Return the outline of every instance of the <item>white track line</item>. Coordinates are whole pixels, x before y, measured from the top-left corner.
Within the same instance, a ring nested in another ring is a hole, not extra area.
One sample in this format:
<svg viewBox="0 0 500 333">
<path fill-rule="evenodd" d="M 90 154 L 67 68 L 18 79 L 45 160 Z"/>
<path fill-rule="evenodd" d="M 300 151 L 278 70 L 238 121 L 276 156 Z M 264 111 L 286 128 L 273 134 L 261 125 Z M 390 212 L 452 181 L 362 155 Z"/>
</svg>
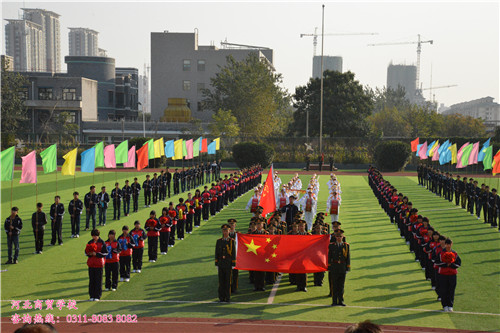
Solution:
<svg viewBox="0 0 500 333">
<path fill-rule="evenodd" d="M 220 304 L 219 302 L 213 301 L 193 301 L 171 300 L 109 300 L 101 299 L 99 303 L 107 302 L 128 303 L 163 303 L 186 304 Z M 324 304 L 296 303 L 276 303 L 270 304 L 262 302 L 235 302 L 231 301 L 231 304 L 248 305 L 261 305 L 284 306 L 318 307 L 331 307 L 330 305 Z M 408 308 L 388 307 L 353 306 L 349 306 L 349 305 L 344 308 L 363 309 L 407 311 L 416 312 L 428 312 L 445 313 L 441 310 L 419 309 Z M 454 311 L 446 314 L 462 314 L 473 315 L 496 316 L 500 317 L 500 313 L 480 313 L 476 312 Z M 77 302 L 91 302 L 86 299 L 84 300 L 77 300 Z M 10 302 L 13 300 L 3 300 L 0 302 Z"/>
<path fill-rule="evenodd" d="M 454 207 L 452 208 L 436 209 L 423 210 L 419 210 L 419 212 L 424 212 L 437 211 L 441 211 L 454 210 L 461 209 L 461 207 Z"/>
<path fill-rule="evenodd" d="M 270 294 L 267 301 L 267 304 L 271 304 L 273 303 L 282 277 L 282 275 L 279 275 L 276 281 L 273 286 Z"/>
</svg>

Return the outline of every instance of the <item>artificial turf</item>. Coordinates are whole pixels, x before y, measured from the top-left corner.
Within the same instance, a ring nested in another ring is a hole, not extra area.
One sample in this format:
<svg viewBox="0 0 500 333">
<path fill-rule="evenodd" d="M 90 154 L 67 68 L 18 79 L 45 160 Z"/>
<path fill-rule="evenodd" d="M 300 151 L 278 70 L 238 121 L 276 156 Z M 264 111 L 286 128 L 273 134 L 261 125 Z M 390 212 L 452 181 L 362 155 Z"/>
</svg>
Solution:
<svg viewBox="0 0 500 333">
<path fill-rule="evenodd" d="M 254 292 L 246 272 L 240 272 L 238 293 L 232 296 L 232 304 L 217 304 L 217 272 L 213 259 L 215 241 L 220 235 L 220 225 L 229 218 L 237 218 L 239 231 L 245 232 L 251 214 L 243 211 L 251 193 L 245 195 L 178 243 L 155 263 L 148 263 L 146 253 L 142 274 L 133 274 L 130 283 L 119 283 L 117 292 L 103 292 L 102 302 L 85 302 L 88 298 L 88 277 L 84 248 L 91 235 L 82 231 L 80 239 L 70 239 L 69 217 L 65 216 L 63 230 L 64 246 L 45 247 L 43 255 L 32 255 L 34 245 L 30 222 L 35 203 L 34 185 L 14 184 L 14 204 L 18 206 L 25 224 L 21 238 L 21 252 L 19 265 L 2 266 L 1 280 L 2 317 L 8 317 L 15 313 L 24 314 L 26 310 L 12 310 L 9 300 L 62 299 L 77 299 L 78 310 L 36 311 L 43 314 L 49 312 L 62 317 L 68 314 L 136 314 L 140 317 L 152 316 L 301 320 L 340 322 L 354 322 L 369 319 L 381 324 L 496 331 L 500 330 L 500 309 L 499 292 L 500 234 L 452 204 L 416 185 L 416 177 L 389 177 L 390 181 L 413 201 L 415 207 L 428 217 L 434 227 L 454 240 L 454 248 L 462 258 L 462 267 L 459 272 L 454 314 L 438 312 L 441 308 L 422 271 L 395 227 L 379 206 L 367 183 L 367 176 L 339 176 L 343 191 L 340 219 L 348 241 L 351 245 L 351 272 L 347 275 L 345 297 L 348 307 L 331 309 L 327 283 L 320 287 L 312 287 L 312 273 L 308 277 L 308 293 L 295 292 L 295 287 L 288 284 L 288 276 L 284 274 L 272 305 L 267 303 L 271 286 L 264 292 Z M 54 175 L 39 175 L 39 201 L 43 201 L 46 213 L 54 196 Z M 109 229 L 121 230 L 123 224 L 131 226 L 136 219 L 144 223 L 151 209 L 141 208 L 138 212 L 119 221 L 109 221 L 100 234 L 106 236 Z M 73 177 L 63 177 L 59 175 L 58 190 L 66 206 L 73 191 Z M 10 205 L 10 182 L 2 182 L 2 218 L 6 219 Z M 75 185 L 82 198 L 92 181 L 92 176 L 77 174 Z M 118 173 L 104 174 L 106 187 L 111 189 L 116 179 L 122 184 L 125 178 L 131 179 L 134 174 Z M 318 211 L 326 211 L 327 176 L 321 176 Z M 6 261 L 5 236 L 2 236 L 2 262 Z M 96 174 L 94 180 L 98 188 L 102 184 L 102 174 Z M 160 211 L 165 204 L 160 203 L 151 208 Z M 304 187 L 310 176 L 301 176 Z M 281 175 L 284 182 L 292 176 Z M 49 227 L 44 240 L 48 244 Z M 138 179 L 143 179 L 146 173 L 141 173 Z M 113 213 L 110 207 L 108 217 Z"/>
</svg>

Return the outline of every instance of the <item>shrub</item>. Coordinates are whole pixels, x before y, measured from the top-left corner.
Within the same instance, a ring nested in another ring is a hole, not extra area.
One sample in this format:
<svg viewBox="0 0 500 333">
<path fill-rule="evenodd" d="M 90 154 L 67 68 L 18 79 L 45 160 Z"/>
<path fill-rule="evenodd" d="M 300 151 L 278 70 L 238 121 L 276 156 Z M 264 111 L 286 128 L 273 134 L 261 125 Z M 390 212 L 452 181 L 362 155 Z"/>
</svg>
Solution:
<svg viewBox="0 0 500 333">
<path fill-rule="evenodd" d="M 398 141 L 384 141 L 376 146 L 374 156 L 377 167 L 382 171 L 398 171 L 405 167 L 410 157 L 410 148 L 408 144 Z"/>
<path fill-rule="evenodd" d="M 248 142 L 243 142 L 234 145 L 232 149 L 233 153 L 233 157 L 235 162 L 239 168 L 244 168 L 249 167 L 256 164 L 260 164 L 264 168 L 270 165 L 273 160 L 275 154 L 274 149 L 270 146 L 266 144 L 262 143 Z"/>
</svg>

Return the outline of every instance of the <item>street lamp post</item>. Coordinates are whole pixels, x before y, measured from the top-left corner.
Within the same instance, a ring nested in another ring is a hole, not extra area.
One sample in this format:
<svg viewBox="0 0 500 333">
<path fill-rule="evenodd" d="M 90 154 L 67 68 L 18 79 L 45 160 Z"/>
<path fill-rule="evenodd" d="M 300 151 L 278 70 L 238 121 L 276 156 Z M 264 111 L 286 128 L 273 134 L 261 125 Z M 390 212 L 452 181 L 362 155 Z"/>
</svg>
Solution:
<svg viewBox="0 0 500 333">
<path fill-rule="evenodd" d="M 141 107 L 142 117 L 143 115 L 142 119 L 143 117 L 142 121 L 143 119 L 143 136 L 145 139 L 145 115 L 144 110 L 142 104 L 143 103 L 138 102 L 138 105 L 142 106 Z"/>
<path fill-rule="evenodd" d="M 325 6 L 323 3 L 322 8 L 322 30 L 321 35 L 322 39 L 321 46 L 321 71 L 320 92 L 320 119 L 319 140 L 319 151 L 321 155 L 322 153 L 322 141 L 323 125 L 323 79 L 324 75 L 323 70 L 323 65 L 324 43 L 324 10 Z"/>
</svg>

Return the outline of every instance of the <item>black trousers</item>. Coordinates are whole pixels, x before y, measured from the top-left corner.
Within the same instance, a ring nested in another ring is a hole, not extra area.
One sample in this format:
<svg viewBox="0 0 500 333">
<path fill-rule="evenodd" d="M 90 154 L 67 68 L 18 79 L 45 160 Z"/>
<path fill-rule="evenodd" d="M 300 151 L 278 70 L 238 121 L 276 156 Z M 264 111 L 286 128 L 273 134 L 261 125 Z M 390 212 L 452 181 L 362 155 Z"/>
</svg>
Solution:
<svg viewBox="0 0 500 333">
<path fill-rule="evenodd" d="M 137 212 L 138 210 L 138 195 L 134 195 L 133 198 L 133 212 Z"/>
<path fill-rule="evenodd" d="M 160 232 L 160 252 L 168 252 L 168 248 L 170 236 L 170 231 L 166 231 L 168 232 Z"/>
<path fill-rule="evenodd" d="M 196 226 L 200 226 L 201 220 L 202 209 L 195 209 L 194 220 L 194 225 Z"/>
<path fill-rule="evenodd" d="M 44 234 L 44 230 L 38 230 L 38 232 L 37 233 L 34 229 L 33 233 L 35 238 L 35 251 L 43 251 L 43 247 L 44 241 L 43 243 Z"/>
<path fill-rule="evenodd" d="M 173 192 L 174 190 L 174 195 L 179 194 L 179 181 L 174 181 Z"/>
<path fill-rule="evenodd" d="M 133 248 L 132 258 L 133 264 L 133 268 L 134 270 L 138 270 L 142 269 L 143 253 L 144 248 Z"/>
<path fill-rule="evenodd" d="M 194 214 L 188 214 L 186 218 L 186 223 L 185 227 L 187 233 L 192 232 L 193 228 L 193 220 Z"/>
<path fill-rule="evenodd" d="M 149 260 L 157 260 L 158 248 L 158 236 L 149 236 L 148 239 L 148 252 Z"/>
<path fill-rule="evenodd" d="M 173 225 L 171 229 L 169 241 L 169 245 L 171 245 L 171 246 L 175 245 L 175 236 L 177 227 L 176 223 L 175 225 Z"/>
<path fill-rule="evenodd" d="M 439 286 L 440 289 L 441 303 L 443 307 L 453 307 L 454 301 L 455 292 L 457 281 L 457 275 L 446 275 L 438 274 Z"/>
<path fill-rule="evenodd" d="M 76 235 L 79 234 L 80 230 L 80 219 L 81 215 L 79 214 L 77 214 L 73 217 L 71 217 L 71 233 L 72 235 Z"/>
<path fill-rule="evenodd" d="M 113 204 L 113 208 L 114 210 L 113 215 L 113 219 L 120 219 L 121 205 L 121 201 L 115 201 L 114 199 Z"/>
<path fill-rule="evenodd" d="M 170 182 L 167 182 L 166 189 L 167 192 L 168 194 L 169 199 L 171 196 L 171 189 Z"/>
<path fill-rule="evenodd" d="M 325 273 L 323 272 L 313 273 L 314 279 L 314 285 L 317 286 L 322 286 Z"/>
<path fill-rule="evenodd" d="M 208 222 L 209 216 L 210 203 L 205 203 L 204 205 L 203 203 L 202 210 L 203 220 Z"/>
<path fill-rule="evenodd" d="M 240 272 L 236 269 L 232 269 L 232 277 L 231 288 L 231 292 L 234 293 L 237 291 L 238 287 L 238 272 Z"/>
<path fill-rule="evenodd" d="M 344 287 L 346 275 L 346 273 L 340 273 L 332 272 L 331 277 L 331 281 L 332 299 L 332 303 L 334 304 L 338 304 L 344 301 Z"/>
<path fill-rule="evenodd" d="M 219 300 L 223 302 L 225 301 L 229 301 L 230 300 L 231 290 L 231 282 L 232 268 L 230 267 L 223 267 L 225 268 L 218 267 L 219 284 L 218 288 L 218 292 Z"/>
<path fill-rule="evenodd" d="M 125 216 L 129 214 L 130 206 L 130 197 L 126 198 L 123 198 L 123 211 Z"/>
<path fill-rule="evenodd" d="M 153 200 L 153 204 L 156 204 L 158 200 L 158 188 L 153 188 L 152 190 Z"/>
<path fill-rule="evenodd" d="M 120 267 L 119 262 L 116 262 L 112 263 L 106 263 L 105 266 L 105 288 L 110 289 L 110 288 L 115 289 L 117 288 L 118 283 L 119 265 Z"/>
<path fill-rule="evenodd" d="M 151 191 L 145 191 L 144 193 L 145 205 L 147 206 L 151 204 Z"/>
<path fill-rule="evenodd" d="M 131 256 L 120 256 L 120 277 L 126 279 L 126 278 L 130 278 L 131 264 Z"/>
<path fill-rule="evenodd" d="M 58 218 L 56 220 L 52 222 L 52 235 L 51 244 L 54 245 L 55 245 L 56 241 L 56 237 L 57 239 L 59 244 L 61 244 L 63 243 L 62 238 L 62 220 Z"/>
<path fill-rule="evenodd" d="M 217 201 L 211 201 L 210 206 L 210 215 L 213 216 L 216 214 L 216 209 Z"/>
<path fill-rule="evenodd" d="M 95 298 L 100 299 L 102 295 L 102 284 L 103 268 L 101 267 L 97 268 L 91 267 L 88 268 L 89 276 L 89 294 L 90 298 Z"/>
<path fill-rule="evenodd" d="M 254 285 L 255 289 L 259 290 L 265 288 L 265 273 L 267 272 L 259 271 L 254 271 Z"/>
<path fill-rule="evenodd" d="M 297 286 L 297 290 L 305 290 L 307 283 L 307 274 L 303 273 L 299 274 L 295 274 L 295 277 Z"/>
<path fill-rule="evenodd" d="M 178 239 L 183 239 L 184 237 L 185 220 L 178 220 L 177 223 L 177 235 Z"/>
<path fill-rule="evenodd" d="M 160 186 L 159 191 L 159 200 L 164 200 L 166 196 L 166 190 L 165 186 L 161 185 L 163 186 Z"/>
</svg>

